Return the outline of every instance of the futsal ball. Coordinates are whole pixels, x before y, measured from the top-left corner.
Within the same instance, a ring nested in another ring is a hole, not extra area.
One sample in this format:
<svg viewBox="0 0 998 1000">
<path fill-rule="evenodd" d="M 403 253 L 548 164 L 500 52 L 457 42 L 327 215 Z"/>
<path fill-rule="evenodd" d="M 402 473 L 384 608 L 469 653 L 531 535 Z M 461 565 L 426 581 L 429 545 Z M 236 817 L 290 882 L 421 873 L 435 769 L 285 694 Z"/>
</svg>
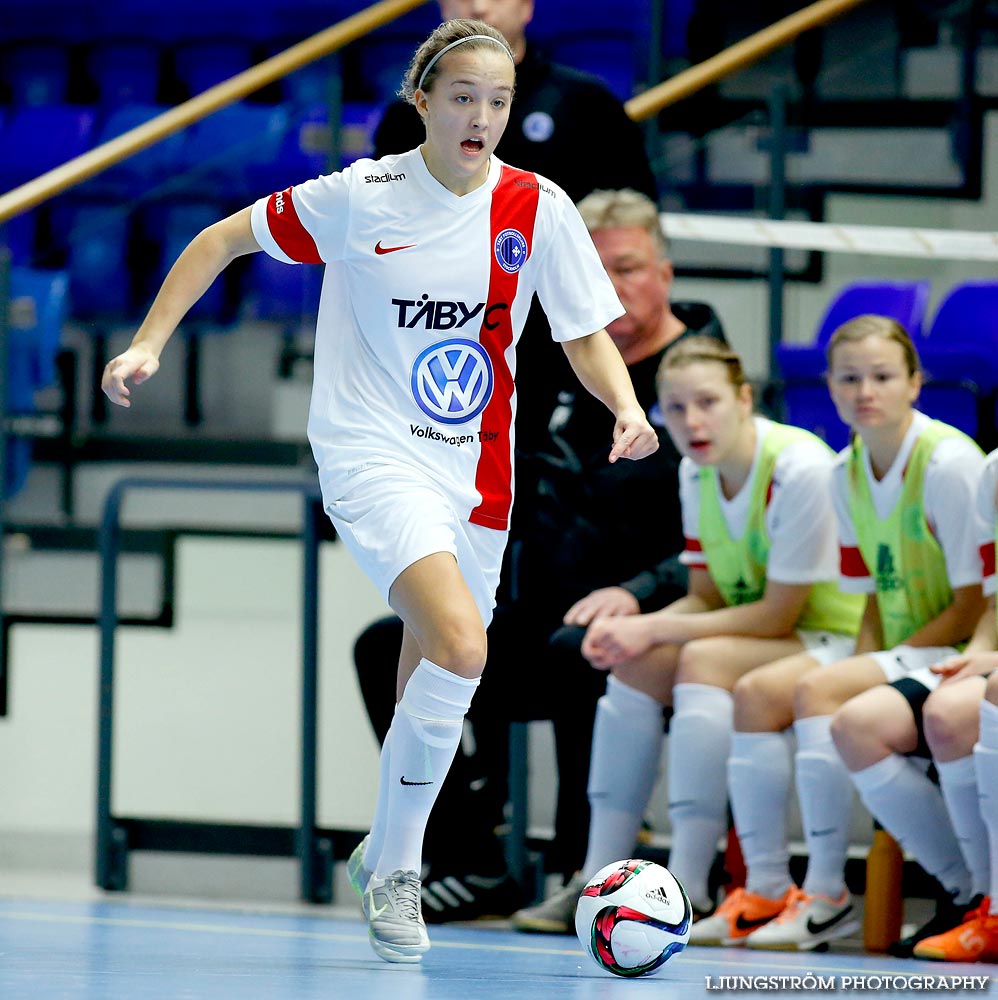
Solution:
<svg viewBox="0 0 998 1000">
<path fill-rule="evenodd" d="M 618 976 L 636 977 L 654 974 L 671 958 L 684 949 L 689 939 L 692 920 L 692 908 L 684 888 L 669 870 L 652 862 L 634 859 L 617 861 L 601 869 L 584 888 L 577 906 L 575 919 L 576 933 L 584 949 L 600 967 Z"/>
</svg>

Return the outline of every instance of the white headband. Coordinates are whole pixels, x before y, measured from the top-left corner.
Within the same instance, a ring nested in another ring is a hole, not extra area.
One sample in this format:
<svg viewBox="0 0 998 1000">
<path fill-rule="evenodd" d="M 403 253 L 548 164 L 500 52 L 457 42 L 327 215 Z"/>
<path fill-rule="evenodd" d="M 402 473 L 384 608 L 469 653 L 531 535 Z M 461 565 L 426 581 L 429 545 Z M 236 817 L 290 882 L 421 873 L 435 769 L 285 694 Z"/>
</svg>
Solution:
<svg viewBox="0 0 998 1000">
<path fill-rule="evenodd" d="M 441 49 L 432 57 L 423 70 L 420 76 L 416 89 L 421 90 L 427 74 L 441 57 L 456 46 L 468 41 L 476 39 L 480 39 L 490 41 L 497 45 L 513 60 L 508 48 L 504 43 L 490 35 L 478 34 L 461 38 L 449 44 Z"/>
</svg>

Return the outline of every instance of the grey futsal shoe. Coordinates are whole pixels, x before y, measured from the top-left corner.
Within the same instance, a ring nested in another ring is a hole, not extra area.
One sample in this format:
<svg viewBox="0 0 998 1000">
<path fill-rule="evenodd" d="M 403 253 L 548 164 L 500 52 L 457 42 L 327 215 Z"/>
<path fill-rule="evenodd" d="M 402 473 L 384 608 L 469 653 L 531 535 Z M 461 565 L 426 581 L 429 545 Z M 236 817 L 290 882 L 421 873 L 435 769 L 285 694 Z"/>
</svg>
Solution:
<svg viewBox="0 0 998 1000">
<path fill-rule="evenodd" d="M 369 833 L 352 852 L 347 863 L 347 870 L 350 883 L 363 903 L 366 890 L 373 872 L 364 865 L 364 858 L 369 840 Z"/>
<path fill-rule="evenodd" d="M 528 932 L 561 934 L 574 933 L 576 907 L 587 880 L 578 872 L 563 888 L 541 903 L 517 911 L 512 917 L 513 925 L 517 930 Z"/>
<path fill-rule="evenodd" d="M 396 963 L 418 963 L 430 946 L 427 930 L 421 914 L 421 882 L 416 872 L 397 870 L 386 878 L 371 875 L 364 898 L 364 912 L 368 920 L 371 945 L 377 955 L 386 961 Z"/>
</svg>

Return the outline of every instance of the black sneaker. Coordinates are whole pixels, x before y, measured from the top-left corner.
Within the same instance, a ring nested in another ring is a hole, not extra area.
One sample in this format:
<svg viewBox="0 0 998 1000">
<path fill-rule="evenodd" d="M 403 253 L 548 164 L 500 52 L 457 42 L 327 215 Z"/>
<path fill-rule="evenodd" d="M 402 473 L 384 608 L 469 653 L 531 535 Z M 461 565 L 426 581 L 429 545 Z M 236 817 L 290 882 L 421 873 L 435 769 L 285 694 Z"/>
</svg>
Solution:
<svg viewBox="0 0 998 1000">
<path fill-rule="evenodd" d="M 456 874 L 441 876 L 431 871 L 422 882 L 422 908 L 424 919 L 427 923 L 507 918 L 523 905 L 523 893 L 517 882 L 509 875 L 487 876 L 471 873 Z"/>
<path fill-rule="evenodd" d="M 939 899 L 934 916 L 925 924 L 910 935 L 889 946 L 887 950 L 890 955 L 901 958 L 913 957 L 915 945 L 926 938 L 941 934 L 961 924 L 966 914 L 980 906 L 983 899 L 983 895 L 976 895 L 968 903 L 956 904 L 949 898 Z"/>
</svg>

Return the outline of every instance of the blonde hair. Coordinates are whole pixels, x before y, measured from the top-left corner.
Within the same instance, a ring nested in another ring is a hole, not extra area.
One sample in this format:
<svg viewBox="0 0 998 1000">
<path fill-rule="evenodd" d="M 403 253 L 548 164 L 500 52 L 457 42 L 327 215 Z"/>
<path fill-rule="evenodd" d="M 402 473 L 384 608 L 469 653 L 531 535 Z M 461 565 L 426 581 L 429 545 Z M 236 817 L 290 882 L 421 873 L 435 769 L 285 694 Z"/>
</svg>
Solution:
<svg viewBox="0 0 998 1000">
<path fill-rule="evenodd" d="M 656 374 L 656 389 L 661 395 L 665 376 L 669 371 L 702 363 L 716 363 L 723 366 L 733 387 L 738 390 L 748 382 L 740 356 L 731 347 L 712 337 L 701 335 L 689 335 L 682 337 L 667 349 Z"/>
<path fill-rule="evenodd" d="M 627 188 L 616 190 L 603 189 L 594 191 L 582 199 L 576 206 L 590 233 L 606 228 L 635 227 L 643 229 L 651 235 L 663 258 L 668 255 L 668 243 L 661 223 L 657 206 L 648 196 L 632 189 Z"/>
<path fill-rule="evenodd" d="M 498 30 L 480 21 L 469 19 L 454 19 L 441 23 L 416 50 L 405 73 L 399 96 L 410 104 L 414 103 L 417 88 L 429 93 L 441 71 L 439 57 L 447 47 L 460 43 L 463 50 L 472 51 L 495 48 L 498 43 L 509 57 L 515 68 L 515 62 L 512 50 L 505 38 Z"/>
<path fill-rule="evenodd" d="M 906 328 L 898 321 L 890 317 L 873 314 L 865 314 L 848 321 L 840 326 L 833 332 L 826 349 L 826 360 L 829 370 L 833 367 L 833 354 L 840 344 L 855 343 L 873 337 L 897 343 L 902 349 L 909 377 L 921 372 L 921 365 L 917 350 Z"/>
</svg>

